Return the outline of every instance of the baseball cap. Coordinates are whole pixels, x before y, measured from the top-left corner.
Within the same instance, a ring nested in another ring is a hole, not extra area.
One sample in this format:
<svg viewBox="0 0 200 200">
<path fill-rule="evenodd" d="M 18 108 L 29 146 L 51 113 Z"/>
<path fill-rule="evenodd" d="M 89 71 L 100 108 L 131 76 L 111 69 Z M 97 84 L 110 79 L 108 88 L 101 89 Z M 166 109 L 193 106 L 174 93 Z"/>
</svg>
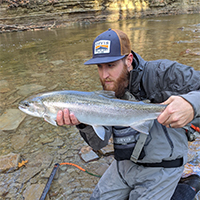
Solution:
<svg viewBox="0 0 200 200">
<path fill-rule="evenodd" d="M 96 37 L 93 43 L 93 57 L 89 60 L 84 63 L 86 65 L 98 64 L 105 63 L 113 62 L 121 59 L 130 53 L 131 53 L 131 46 L 130 41 L 128 37 L 125 33 L 120 30 L 110 29 L 107 30 Z"/>
</svg>

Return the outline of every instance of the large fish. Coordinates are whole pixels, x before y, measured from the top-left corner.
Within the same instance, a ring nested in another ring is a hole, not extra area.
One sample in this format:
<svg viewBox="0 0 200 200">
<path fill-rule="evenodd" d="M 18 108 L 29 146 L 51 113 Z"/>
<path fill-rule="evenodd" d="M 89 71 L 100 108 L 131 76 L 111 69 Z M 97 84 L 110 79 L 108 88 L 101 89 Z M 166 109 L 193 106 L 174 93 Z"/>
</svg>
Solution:
<svg viewBox="0 0 200 200">
<path fill-rule="evenodd" d="M 74 113 L 78 120 L 82 123 L 86 124 L 91 125 L 98 136 L 103 140 L 105 135 L 105 130 L 102 126 L 129 126 L 138 131 L 147 134 L 152 126 L 153 120 L 157 118 L 160 113 L 165 109 L 166 105 L 155 104 L 140 102 L 116 99 L 114 93 L 110 91 L 83 92 L 79 91 L 53 91 L 55 92 L 50 92 L 38 94 L 30 97 L 25 100 L 20 102 L 19 107 L 20 110 L 30 115 L 37 117 L 42 117 L 48 122 L 53 125 L 57 126 L 56 120 L 57 112 L 64 109 L 64 108 L 68 108 L 70 112 Z"/>
</svg>

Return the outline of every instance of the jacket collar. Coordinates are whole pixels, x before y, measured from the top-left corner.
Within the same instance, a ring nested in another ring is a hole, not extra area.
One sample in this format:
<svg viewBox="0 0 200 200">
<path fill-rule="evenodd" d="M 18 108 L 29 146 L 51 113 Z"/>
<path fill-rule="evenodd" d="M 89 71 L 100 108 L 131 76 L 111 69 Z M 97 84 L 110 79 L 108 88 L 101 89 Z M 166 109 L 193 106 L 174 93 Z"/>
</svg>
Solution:
<svg viewBox="0 0 200 200">
<path fill-rule="evenodd" d="M 132 61 L 133 70 L 130 71 L 130 76 L 128 90 L 137 98 L 135 99 L 141 100 L 145 99 L 145 93 L 142 88 L 142 82 L 143 70 L 144 66 L 147 61 L 146 61 L 138 54 L 132 51 L 133 57 L 133 63 Z"/>
</svg>

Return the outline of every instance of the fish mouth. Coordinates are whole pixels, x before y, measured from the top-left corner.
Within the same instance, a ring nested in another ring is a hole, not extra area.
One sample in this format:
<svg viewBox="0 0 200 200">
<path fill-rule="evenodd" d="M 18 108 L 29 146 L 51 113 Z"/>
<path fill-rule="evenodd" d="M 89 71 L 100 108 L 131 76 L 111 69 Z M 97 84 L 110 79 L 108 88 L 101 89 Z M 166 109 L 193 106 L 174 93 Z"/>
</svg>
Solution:
<svg viewBox="0 0 200 200">
<path fill-rule="evenodd" d="M 19 104 L 18 108 L 23 111 L 28 109 L 29 105 L 28 107 L 28 104 L 20 103 Z"/>
<path fill-rule="evenodd" d="M 27 108 L 24 106 L 20 105 L 18 106 L 19 110 L 20 110 L 26 113 L 27 113 Z"/>
<path fill-rule="evenodd" d="M 21 109 L 25 109 L 26 107 L 22 105 L 19 105 L 18 108 Z"/>
</svg>

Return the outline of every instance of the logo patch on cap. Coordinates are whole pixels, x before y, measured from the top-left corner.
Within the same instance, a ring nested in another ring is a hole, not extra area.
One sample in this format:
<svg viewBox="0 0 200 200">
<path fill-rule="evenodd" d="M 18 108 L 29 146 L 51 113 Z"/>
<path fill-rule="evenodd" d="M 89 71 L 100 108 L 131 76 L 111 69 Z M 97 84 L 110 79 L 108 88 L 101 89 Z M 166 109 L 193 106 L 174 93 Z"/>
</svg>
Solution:
<svg viewBox="0 0 200 200">
<path fill-rule="evenodd" d="M 94 48 L 94 54 L 99 54 L 110 53 L 110 40 L 100 40 L 96 42 L 95 43 L 95 48 L 94 46 L 95 50 Z"/>
</svg>

